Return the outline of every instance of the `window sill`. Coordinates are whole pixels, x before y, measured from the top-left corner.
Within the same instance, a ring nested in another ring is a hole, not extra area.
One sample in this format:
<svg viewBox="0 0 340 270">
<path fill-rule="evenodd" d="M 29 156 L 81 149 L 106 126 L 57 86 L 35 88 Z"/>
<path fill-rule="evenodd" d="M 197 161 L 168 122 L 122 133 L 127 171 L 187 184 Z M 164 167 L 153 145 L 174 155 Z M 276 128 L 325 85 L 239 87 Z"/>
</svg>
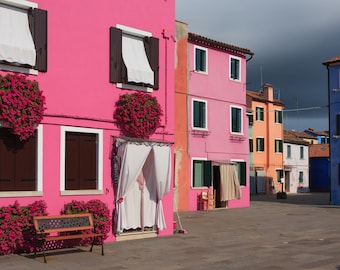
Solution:
<svg viewBox="0 0 340 270">
<path fill-rule="evenodd" d="M 211 132 L 207 130 L 199 129 L 192 129 L 191 132 L 190 132 L 192 136 L 204 137 L 209 136 Z"/>
<path fill-rule="evenodd" d="M 0 192 L 0 198 L 18 197 L 31 197 L 42 196 L 43 194 L 43 192 L 41 191 L 11 191 L 5 192 L 7 191 L 4 191 Z"/>
<path fill-rule="evenodd" d="M 149 87 L 145 87 L 136 85 L 120 83 L 117 83 L 116 86 L 117 88 L 129 90 L 133 90 L 147 92 L 153 92 L 153 89 Z"/>
<path fill-rule="evenodd" d="M 38 75 L 38 71 L 34 69 L 22 67 L 9 65 L 4 64 L 0 64 L 0 70 L 8 71 L 13 72 L 23 73 L 33 75 Z"/>
<path fill-rule="evenodd" d="M 63 196 L 80 195 L 101 195 L 103 194 L 103 190 L 64 190 L 59 193 Z"/>
</svg>

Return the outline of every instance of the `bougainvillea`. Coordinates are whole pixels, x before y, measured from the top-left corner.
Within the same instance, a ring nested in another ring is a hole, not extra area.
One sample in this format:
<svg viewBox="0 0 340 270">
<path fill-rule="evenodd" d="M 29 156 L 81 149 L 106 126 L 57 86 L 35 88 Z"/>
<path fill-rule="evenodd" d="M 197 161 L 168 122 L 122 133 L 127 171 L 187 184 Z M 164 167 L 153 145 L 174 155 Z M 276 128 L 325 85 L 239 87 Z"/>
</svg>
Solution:
<svg viewBox="0 0 340 270">
<path fill-rule="evenodd" d="M 12 129 L 12 133 L 19 136 L 20 140 L 25 140 L 32 136 L 35 128 L 39 125 L 42 120 L 45 107 L 45 98 L 39 88 L 38 82 L 29 80 L 24 75 L 16 74 L 8 74 L 4 76 L 0 75 L 0 121 L 4 126 Z"/>
<path fill-rule="evenodd" d="M 73 200 L 72 202 L 66 204 L 63 213 L 68 214 L 74 214 L 88 212 L 92 214 L 94 223 L 95 231 L 96 233 L 105 234 L 105 236 L 99 237 L 97 239 L 97 244 L 101 244 L 109 236 L 107 235 L 111 229 L 111 222 L 110 213 L 108 208 L 106 204 L 99 200 L 91 200 L 87 202 Z M 86 245 L 90 243 L 90 239 L 84 239 L 80 241 L 80 245 Z"/>
<path fill-rule="evenodd" d="M 126 135 L 138 138 L 146 139 L 150 137 L 156 130 L 160 126 L 161 122 L 161 117 L 163 114 L 162 109 L 158 102 L 156 98 L 151 96 L 150 94 L 137 92 L 132 94 L 125 94 L 121 95 L 117 103 L 115 112 L 114 117 L 117 121 L 117 123 Z"/>
<path fill-rule="evenodd" d="M 22 252 L 30 252 L 34 249 L 32 245 L 34 237 L 33 216 L 42 215 L 46 215 L 46 205 L 44 201 L 37 201 L 25 207 L 21 207 L 17 201 L 13 205 L 5 206 L 0 208 L 0 254 L 6 254 Z"/>
</svg>

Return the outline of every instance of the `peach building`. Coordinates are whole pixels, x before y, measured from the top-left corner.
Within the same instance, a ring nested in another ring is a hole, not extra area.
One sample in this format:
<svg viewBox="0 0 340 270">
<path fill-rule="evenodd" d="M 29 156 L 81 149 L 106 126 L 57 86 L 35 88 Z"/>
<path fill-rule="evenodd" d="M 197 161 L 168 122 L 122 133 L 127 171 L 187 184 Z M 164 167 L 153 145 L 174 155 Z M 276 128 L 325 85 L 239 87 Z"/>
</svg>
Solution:
<svg viewBox="0 0 340 270">
<path fill-rule="evenodd" d="M 265 84 L 260 92 L 247 91 L 247 107 L 251 110 L 253 115 L 252 136 L 249 140 L 250 142 L 250 150 L 252 153 L 252 163 L 250 167 L 251 183 L 254 187 L 252 189 L 256 193 L 274 194 L 282 190 L 281 180 L 284 176 L 283 151 L 283 108 L 284 104 L 279 100 L 274 98 L 273 87 L 271 84 Z"/>
</svg>

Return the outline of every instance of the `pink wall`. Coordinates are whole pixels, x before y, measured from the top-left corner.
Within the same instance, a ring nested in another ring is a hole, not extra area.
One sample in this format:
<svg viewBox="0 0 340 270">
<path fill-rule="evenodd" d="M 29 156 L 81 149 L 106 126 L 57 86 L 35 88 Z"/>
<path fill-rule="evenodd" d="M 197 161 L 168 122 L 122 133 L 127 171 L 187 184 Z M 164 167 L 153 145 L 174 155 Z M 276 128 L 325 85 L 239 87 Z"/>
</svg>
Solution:
<svg viewBox="0 0 340 270">
<path fill-rule="evenodd" d="M 229 54 L 209 48 L 208 49 L 208 74 L 202 74 L 194 71 L 194 45 L 189 43 L 190 64 L 189 88 L 190 106 L 192 106 L 192 99 L 195 98 L 207 101 L 208 120 L 208 130 L 209 134 L 206 136 L 198 136 L 191 133 L 190 140 L 190 156 L 192 164 L 192 159 L 201 158 L 205 158 L 212 161 L 221 161 L 242 160 L 247 162 L 247 185 L 242 188 L 242 198 L 239 200 L 232 200 L 228 202 L 228 208 L 247 207 L 250 205 L 249 185 L 249 153 L 248 130 L 248 122 L 246 116 L 246 90 L 245 86 L 246 78 L 246 60 L 242 57 L 241 64 L 241 81 L 233 81 L 229 79 Z M 242 107 L 243 127 L 243 134 L 237 135 L 231 133 L 230 122 L 230 106 Z M 191 188 L 190 197 L 190 210 L 197 210 L 197 196 L 203 191 L 199 188 Z M 192 187 L 192 165 L 191 166 L 191 173 L 190 184 Z M 190 119 L 190 131 L 192 124 L 192 119 Z M 192 108 L 190 108 L 190 113 L 192 116 Z"/>
<path fill-rule="evenodd" d="M 94 1 L 83 1 L 77 0 L 69 1 L 63 0 L 55 1 L 37 0 L 38 7 L 48 11 L 48 71 L 35 76 L 31 75 L 30 78 L 38 81 L 41 89 L 46 97 L 46 115 L 43 121 L 43 196 L 33 197 L 22 197 L 0 198 L 0 205 L 10 204 L 17 200 L 23 205 L 42 199 L 47 202 L 49 214 L 57 214 L 65 203 L 74 199 L 81 200 L 99 199 L 107 203 L 112 211 L 114 204 L 113 190 L 111 183 L 111 165 L 110 154 L 112 142 L 112 136 L 119 136 L 120 132 L 113 122 L 114 105 L 118 97 L 125 92 L 109 82 L 109 27 L 119 24 L 150 32 L 159 39 L 159 91 L 153 91 L 152 95 L 156 96 L 163 109 L 165 115 L 161 121 L 165 128 L 160 128 L 152 138 L 173 142 L 174 116 L 174 42 L 169 36 L 174 36 L 175 6 L 175 0 L 153 1 L 141 1 L 137 0 L 115 1 L 108 0 Z M 60 196 L 60 125 L 94 128 L 103 130 L 103 194 L 99 195 Z M 163 202 L 167 227 L 160 235 L 172 234 L 173 208 L 172 188 L 170 193 L 165 196 Z M 163 29 L 169 39 L 164 39 L 162 35 Z"/>
</svg>

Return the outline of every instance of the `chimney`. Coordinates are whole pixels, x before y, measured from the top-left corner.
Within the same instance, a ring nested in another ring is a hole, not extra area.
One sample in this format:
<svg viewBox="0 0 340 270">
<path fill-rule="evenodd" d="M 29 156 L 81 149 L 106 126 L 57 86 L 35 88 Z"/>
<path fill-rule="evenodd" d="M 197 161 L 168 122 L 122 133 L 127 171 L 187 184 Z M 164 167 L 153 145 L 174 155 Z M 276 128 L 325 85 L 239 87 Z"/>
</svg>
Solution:
<svg viewBox="0 0 340 270">
<path fill-rule="evenodd" d="M 263 92 L 263 96 L 269 101 L 273 101 L 273 85 L 268 83 L 266 83 L 265 85 L 264 83 L 262 94 Z"/>
</svg>

